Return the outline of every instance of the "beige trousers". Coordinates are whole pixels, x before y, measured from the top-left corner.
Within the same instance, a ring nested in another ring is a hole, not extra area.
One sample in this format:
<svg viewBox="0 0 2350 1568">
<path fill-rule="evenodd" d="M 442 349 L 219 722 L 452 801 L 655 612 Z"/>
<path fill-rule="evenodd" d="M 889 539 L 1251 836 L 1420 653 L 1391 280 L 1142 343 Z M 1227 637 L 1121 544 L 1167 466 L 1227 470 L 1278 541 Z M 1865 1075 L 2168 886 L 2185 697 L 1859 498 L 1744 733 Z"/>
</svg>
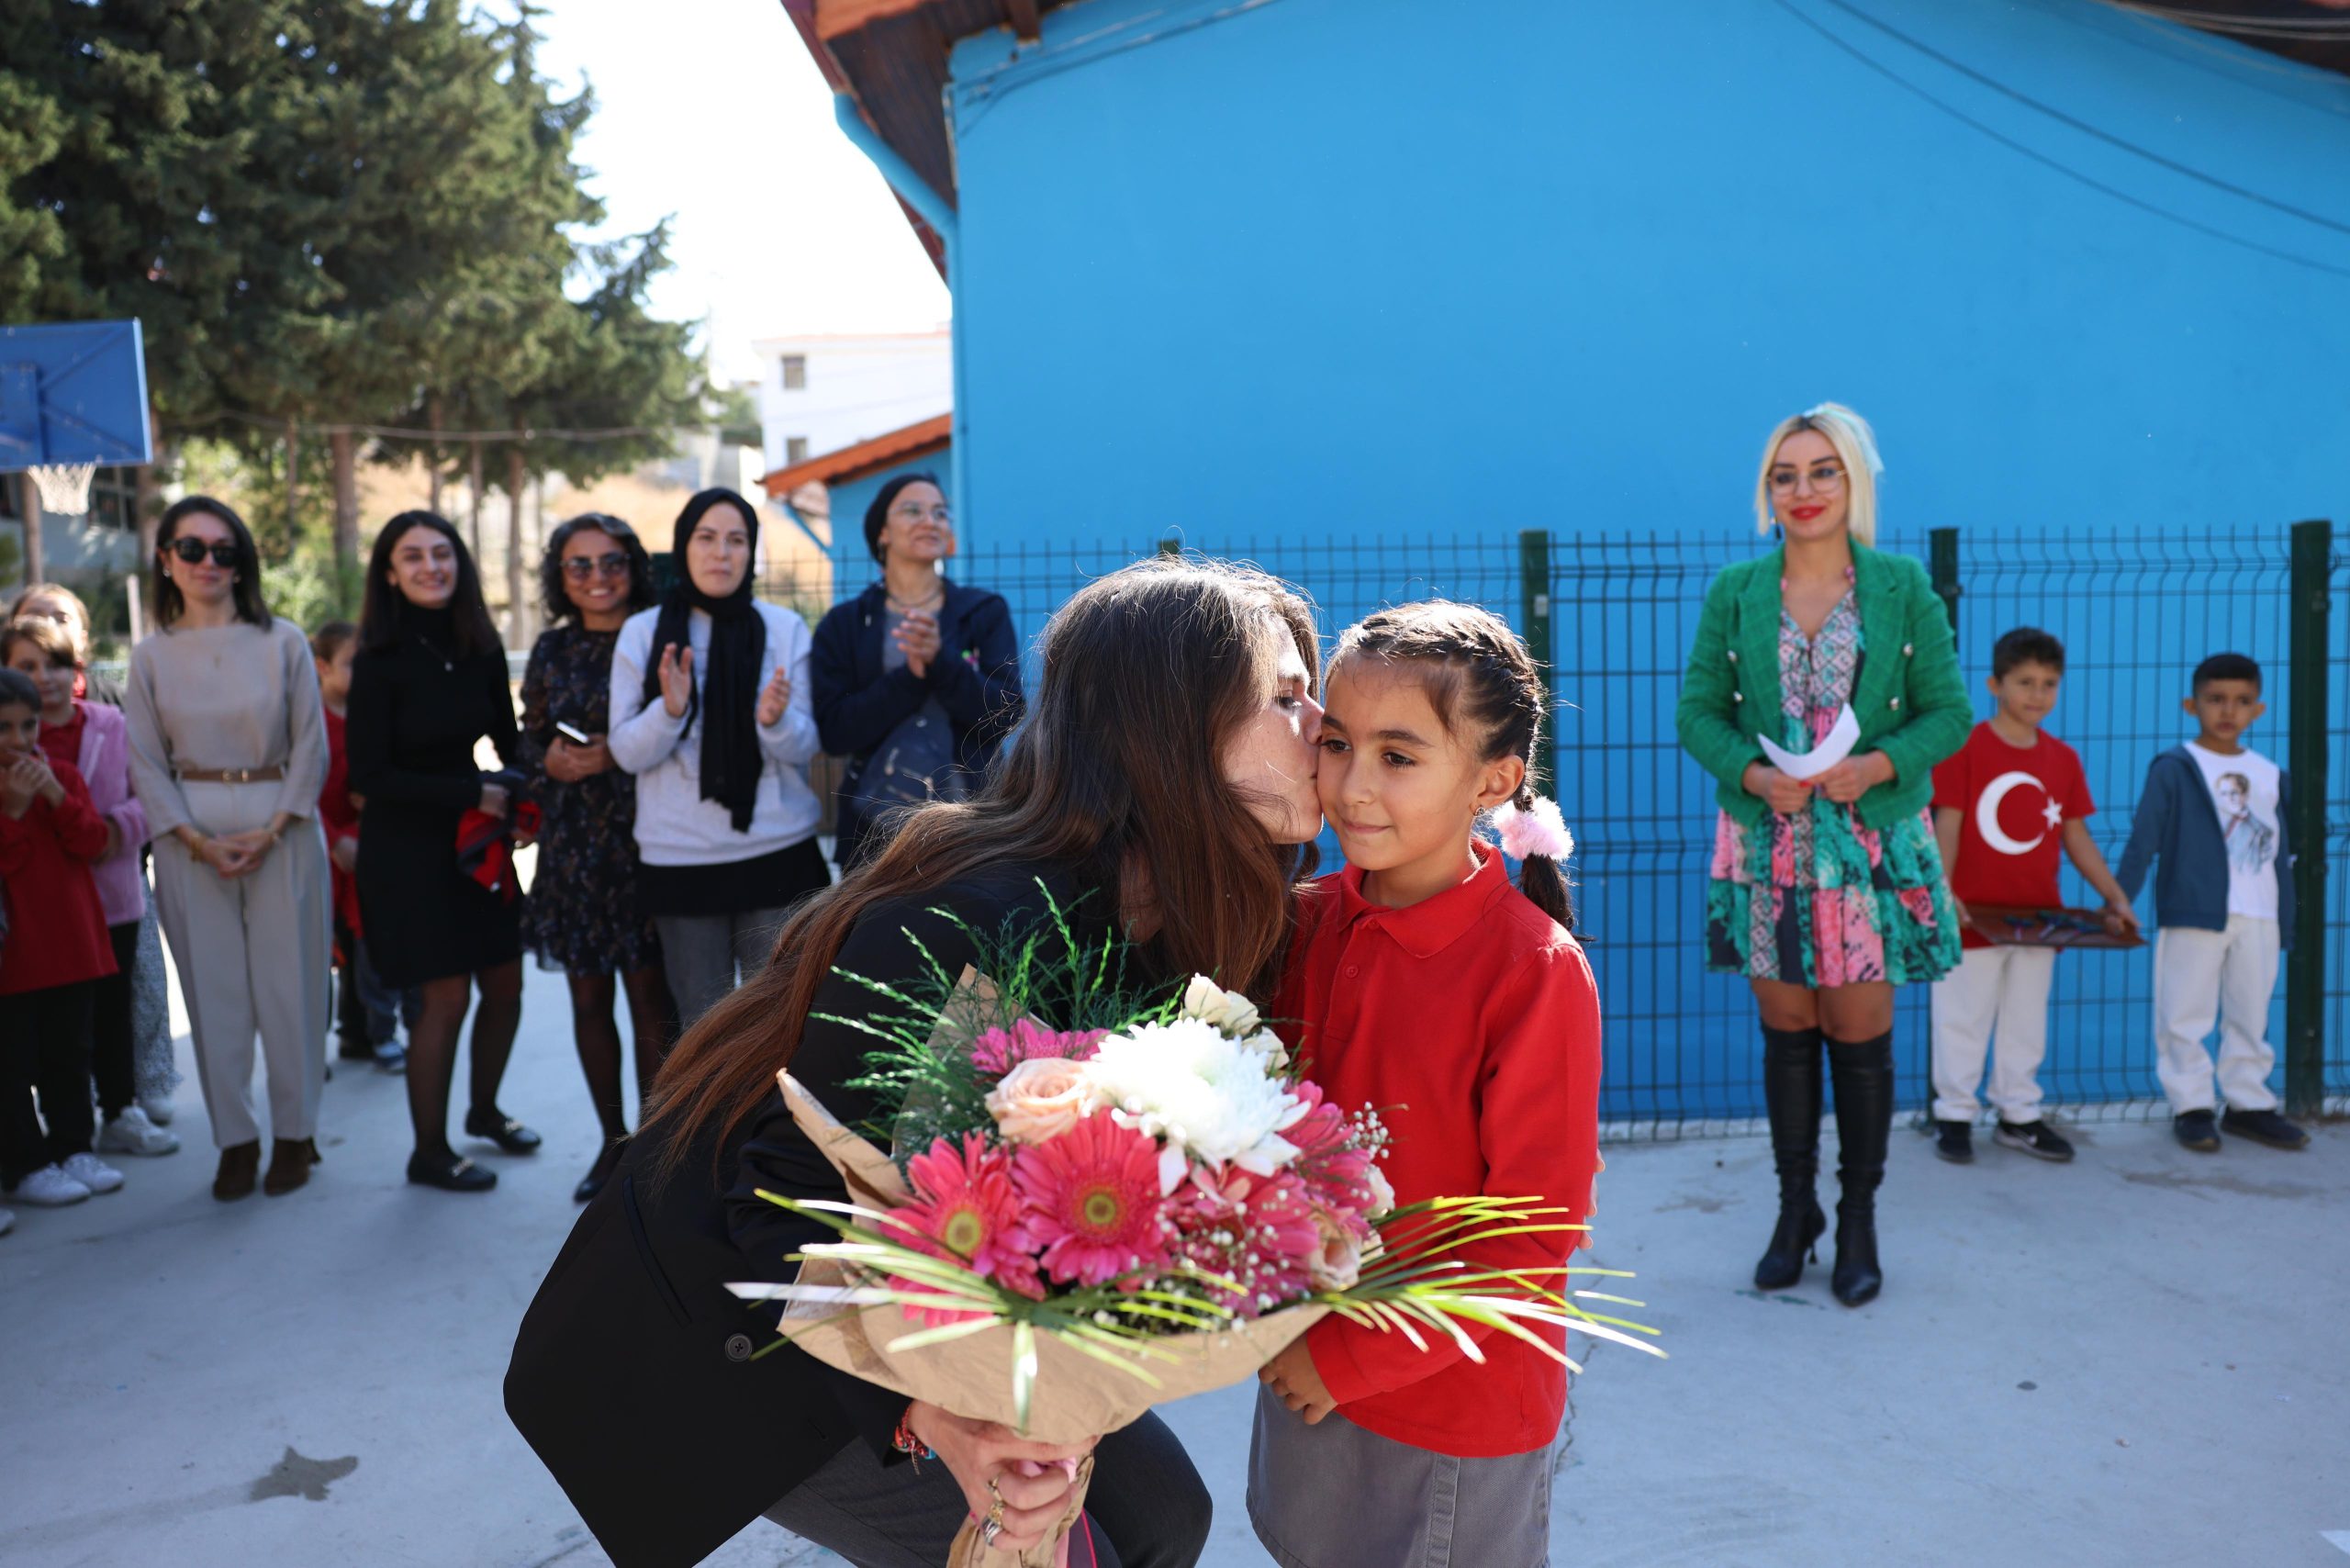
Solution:
<svg viewBox="0 0 2350 1568">
<path fill-rule="evenodd" d="M 255 1036 L 261 1040 L 274 1138 L 297 1139 L 314 1137 L 324 1080 L 326 1039 L 330 1018 L 330 904 L 329 866 L 322 834 L 314 817 L 294 820 L 257 868 L 241 878 L 226 880 L 171 839 L 157 844 L 152 860 L 158 908 L 189 1014 L 201 1087 L 218 1148 L 252 1142 L 260 1137 L 252 1087 Z M 221 784 L 182 781 L 196 826 L 209 834 L 266 828 L 278 791 L 277 783 Z"/>
</svg>

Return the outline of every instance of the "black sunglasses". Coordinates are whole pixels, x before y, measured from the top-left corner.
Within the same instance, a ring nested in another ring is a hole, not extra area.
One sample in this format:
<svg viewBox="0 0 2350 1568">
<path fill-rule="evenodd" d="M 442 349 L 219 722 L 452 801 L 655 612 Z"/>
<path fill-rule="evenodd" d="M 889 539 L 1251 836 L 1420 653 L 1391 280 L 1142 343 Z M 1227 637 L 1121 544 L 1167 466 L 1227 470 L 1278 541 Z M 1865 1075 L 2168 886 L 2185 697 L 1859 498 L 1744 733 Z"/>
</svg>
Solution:
<svg viewBox="0 0 2350 1568">
<path fill-rule="evenodd" d="M 191 566 L 200 564 L 208 554 L 214 566 L 230 569 L 239 564 L 240 552 L 236 543 L 226 542 L 215 542 L 208 544 L 204 541 L 190 536 L 172 540 L 166 548 L 181 561 Z"/>
<path fill-rule="evenodd" d="M 609 553 L 593 558 L 586 555 L 566 556 L 562 561 L 562 570 L 570 578 L 583 581 L 599 573 L 605 577 L 629 576 L 631 563 L 625 554 Z"/>
</svg>

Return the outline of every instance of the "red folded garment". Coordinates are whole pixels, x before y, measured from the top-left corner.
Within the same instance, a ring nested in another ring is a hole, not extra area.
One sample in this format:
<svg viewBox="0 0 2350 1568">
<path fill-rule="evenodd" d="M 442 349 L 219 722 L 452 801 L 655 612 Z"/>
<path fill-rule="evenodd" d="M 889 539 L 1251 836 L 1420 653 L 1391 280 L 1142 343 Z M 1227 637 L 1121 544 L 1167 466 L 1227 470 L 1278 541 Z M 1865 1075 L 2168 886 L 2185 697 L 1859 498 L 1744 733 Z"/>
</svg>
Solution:
<svg viewBox="0 0 2350 1568">
<path fill-rule="evenodd" d="M 541 811 L 535 803 L 525 801 L 511 804 L 508 816 L 496 816 L 476 809 L 466 811 L 461 819 L 456 834 L 457 864 L 460 870 L 488 890 L 499 893 L 509 903 L 519 895 L 520 888 L 513 872 L 514 838 L 518 835 L 535 836 L 541 826 Z"/>
</svg>

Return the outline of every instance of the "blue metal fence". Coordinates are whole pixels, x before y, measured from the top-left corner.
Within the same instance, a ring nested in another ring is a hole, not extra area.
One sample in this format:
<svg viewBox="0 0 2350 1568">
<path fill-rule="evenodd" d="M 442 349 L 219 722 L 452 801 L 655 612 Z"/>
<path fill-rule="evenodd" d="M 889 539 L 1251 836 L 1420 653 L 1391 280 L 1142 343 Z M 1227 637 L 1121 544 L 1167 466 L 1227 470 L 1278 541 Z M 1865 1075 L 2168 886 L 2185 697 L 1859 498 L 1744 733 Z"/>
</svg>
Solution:
<svg viewBox="0 0 2350 1568">
<path fill-rule="evenodd" d="M 1572 872 L 1608 1025 L 1602 1115 L 1617 1136 L 1676 1136 L 1747 1128 L 1762 1110 L 1752 1003 L 1741 980 L 1705 971 L 1701 913 L 1715 819 L 1713 782 L 1681 752 L 1673 727 L 1675 698 L 1706 585 L 1723 566 L 1766 547 L 1751 534 L 1648 536 L 1549 535 L 1529 552 L 1517 532 L 1463 537 L 1264 536 L 1202 532 L 1179 543 L 1205 554 L 1254 562 L 1307 593 L 1326 636 L 1382 605 L 1439 596 L 1483 604 L 1522 627 L 1547 588 L 1558 719 L 1552 760 L 1557 796 L 1581 846 Z M 1956 531 L 1955 612 L 1962 659 L 1984 715 L 1989 648 L 2001 631 L 2029 623 L 2055 633 L 2068 647 L 2067 678 L 2049 728 L 2080 751 L 2098 808 L 2090 828 L 2110 860 L 2118 860 L 2146 763 L 2193 732 L 2179 706 L 2195 662 L 2225 648 L 2263 663 L 2269 711 L 2246 740 L 2288 765 L 2289 529 L 2280 525 L 2245 531 L 2126 535 L 1969 527 Z M 2045 1081 L 2051 1098 L 2076 1117 L 2152 1114 L 2161 1102 L 2152 1066 L 2151 951 L 2066 953 L 2057 967 Z M 1031 640 L 1056 607 L 1087 581 L 1155 550 L 1160 541 L 1109 538 L 1080 547 L 1012 544 L 968 550 L 955 565 L 957 578 L 1003 593 Z M 2334 875 L 2326 888 L 2323 1093 L 2338 1105 L 2350 1085 L 2350 877 Z M 2339 863 L 2350 840 L 2350 670 L 2331 680 L 2329 860 Z M 1927 1099 L 1927 990 L 1908 987 L 1897 1008 L 1897 1055 L 1906 1103 Z M 1887 532 L 1881 547 L 1927 560 L 1927 535 Z M 1523 563 L 1548 558 L 1548 583 L 1528 582 Z M 2350 664 L 2341 627 L 2333 628 L 2331 662 Z M 2350 572 L 2337 551 L 2329 574 L 2339 592 Z M 2281 985 L 2270 1038 L 2285 1041 Z M 2068 868 L 2067 896 L 2095 902 Z"/>
</svg>

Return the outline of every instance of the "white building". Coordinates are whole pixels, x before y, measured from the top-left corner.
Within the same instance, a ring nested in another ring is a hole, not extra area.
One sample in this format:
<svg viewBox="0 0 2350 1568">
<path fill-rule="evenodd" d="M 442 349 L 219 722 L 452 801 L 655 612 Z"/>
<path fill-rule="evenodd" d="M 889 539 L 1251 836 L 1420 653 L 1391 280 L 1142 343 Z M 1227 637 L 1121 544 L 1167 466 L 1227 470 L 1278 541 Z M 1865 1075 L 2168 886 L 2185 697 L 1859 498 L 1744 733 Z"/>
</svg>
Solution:
<svg viewBox="0 0 2350 1568">
<path fill-rule="evenodd" d="M 772 472 L 952 410 L 951 332 L 943 326 L 927 332 L 884 334 L 814 334 L 758 340 L 752 345 L 763 363 L 758 398 L 767 469 Z"/>
</svg>

